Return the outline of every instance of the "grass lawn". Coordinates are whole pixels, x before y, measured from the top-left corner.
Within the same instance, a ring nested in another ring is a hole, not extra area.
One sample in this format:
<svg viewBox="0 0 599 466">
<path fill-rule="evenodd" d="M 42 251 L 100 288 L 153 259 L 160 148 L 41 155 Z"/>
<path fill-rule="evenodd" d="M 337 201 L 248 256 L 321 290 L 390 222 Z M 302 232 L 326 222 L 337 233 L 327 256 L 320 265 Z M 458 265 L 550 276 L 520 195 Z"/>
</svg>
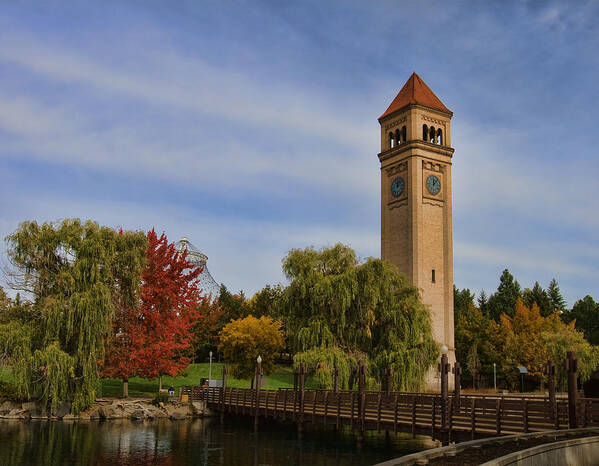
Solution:
<svg viewBox="0 0 599 466">
<path fill-rule="evenodd" d="M 192 364 L 186 369 L 182 375 L 176 377 L 164 376 L 162 380 L 163 389 L 172 386 L 178 391 L 179 386 L 187 386 L 200 385 L 200 378 L 208 378 L 209 372 L 209 363 L 202 363 L 198 364 Z M 262 387 L 265 389 L 293 388 L 293 374 L 291 366 L 277 366 L 274 372 L 270 376 L 265 376 L 266 382 Z M 151 397 L 155 396 L 158 391 L 158 379 L 150 380 L 135 377 L 129 380 L 129 395 Z M 102 379 L 102 391 L 101 395 L 105 397 L 119 397 L 122 393 L 122 381 L 117 379 Z M 227 386 L 238 388 L 249 388 L 252 380 L 240 380 L 227 376 Z M 212 379 L 220 379 L 222 375 L 222 363 L 212 363 Z M 308 379 L 306 384 L 307 388 L 312 388 Z"/>
<path fill-rule="evenodd" d="M 201 363 L 199 364 L 191 364 L 182 375 L 176 377 L 164 376 L 162 381 L 163 389 L 172 386 L 178 391 L 178 387 L 200 385 L 201 378 L 208 378 L 209 372 L 209 363 Z M 293 388 L 293 374 L 291 366 L 277 366 L 274 372 L 270 376 L 265 376 L 266 382 L 261 386 L 265 389 Z M 158 392 L 159 379 L 151 380 L 136 377 L 129 379 L 129 397 L 155 397 Z M 122 393 L 122 381 L 118 379 L 106 378 L 101 380 L 101 389 L 97 395 L 101 397 L 119 397 Z M 250 388 L 251 380 L 242 380 L 227 376 L 227 387 L 244 388 Z M 14 381 L 10 367 L 0 366 L 0 382 L 11 383 Z M 212 363 L 212 379 L 218 379 L 222 378 L 222 363 Z M 306 388 L 315 388 L 310 379 L 306 379 Z"/>
</svg>

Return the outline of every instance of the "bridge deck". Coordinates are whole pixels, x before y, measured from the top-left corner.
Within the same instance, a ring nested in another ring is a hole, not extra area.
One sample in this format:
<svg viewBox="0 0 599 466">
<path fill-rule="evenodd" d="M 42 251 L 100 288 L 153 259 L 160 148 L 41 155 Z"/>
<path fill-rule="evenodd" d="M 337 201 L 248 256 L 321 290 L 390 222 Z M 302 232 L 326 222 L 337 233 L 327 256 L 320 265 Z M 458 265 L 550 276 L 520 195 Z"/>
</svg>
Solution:
<svg viewBox="0 0 599 466">
<path fill-rule="evenodd" d="M 302 392 L 289 389 L 261 390 L 256 396 L 256 390 L 233 388 L 211 388 L 204 391 L 189 391 L 190 395 L 204 399 L 211 408 L 226 413 L 247 414 L 259 417 L 291 420 L 300 424 L 349 425 L 360 430 L 381 430 L 429 435 L 435 438 L 448 434 L 450 438 L 472 438 L 529 432 L 540 432 L 568 427 L 568 399 L 558 399 L 552 404 L 547 397 L 530 396 L 474 395 L 450 396 L 445 402 L 445 416 L 443 416 L 443 400 L 440 394 L 358 391 L 306 390 Z M 579 427 L 599 426 L 599 399 L 580 398 L 577 407 Z"/>
</svg>

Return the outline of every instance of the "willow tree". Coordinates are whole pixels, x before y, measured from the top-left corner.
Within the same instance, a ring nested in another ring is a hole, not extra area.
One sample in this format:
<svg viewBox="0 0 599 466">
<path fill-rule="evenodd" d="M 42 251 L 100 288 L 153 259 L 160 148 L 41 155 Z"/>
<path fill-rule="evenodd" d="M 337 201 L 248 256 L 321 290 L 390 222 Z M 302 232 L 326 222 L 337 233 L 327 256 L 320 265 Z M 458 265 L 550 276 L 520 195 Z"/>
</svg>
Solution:
<svg viewBox="0 0 599 466">
<path fill-rule="evenodd" d="M 438 346 L 433 340 L 429 312 L 421 300 L 417 289 L 388 262 L 371 258 L 360 264 L 351 248 L 337 243 L 334 247 L 318 250 L 312 248 L 291 250 L 283 260 L 283 270 L 290 282 L 281 299 L 287 330 L 295 352 L 295 363 L 306 362 L 308 369 L 324 387 L 331 387 L 333 366 L 338 366 L 341 386 L 346 386 L 352 370 L 359 363 L 366 364 L 371 383 L 381 379 L 387 366 L 393 368 L 393 386 L 401 390 L 423 389 L 426 373 L 438 356 Z"/>
<path fill-rule="evenodd" d="M 29 293 L 32 299 L 30 318 L 24 320 L 17 326 L 13 325 L 14 342 L 9 349 L 13 371 L 22 396 L 41 398 L 49 408 L 55 409 L 60 402 L 69 401 L 73 403 L 73 410 L 77 412 L 94 402 L 99 379 L 98 363 L 104 358 L 105 342 L 111 331 L 115 310 L 131 305 L 136 302 L 146 246 L 145 233 L 116 231 L 89 221 L 83 224 L 78 220 L 67 219 L 58 224 L 29 222 L 23 222 L 15 233 L 7 237 L 10 260 L 14 267 L 13 286 Z"/>
</svg>

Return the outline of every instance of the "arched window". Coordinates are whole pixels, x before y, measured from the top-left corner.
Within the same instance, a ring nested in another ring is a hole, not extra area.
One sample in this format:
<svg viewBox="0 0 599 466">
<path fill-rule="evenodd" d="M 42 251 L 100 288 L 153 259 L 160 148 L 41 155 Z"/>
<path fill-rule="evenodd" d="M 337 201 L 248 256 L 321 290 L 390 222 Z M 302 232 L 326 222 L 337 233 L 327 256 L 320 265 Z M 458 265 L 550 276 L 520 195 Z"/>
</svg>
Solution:
<svg viewBox="0 0 599 466">
<path fill-rule="evenodd" d="M 440 130 L 439 128 L 437 131 L 437 144 L 442 145 L 443 145 L 442 132 L 441 128 Z"/>
<path fill-rule="evenodd" d="M 389 135 L 389 148 L 393 148 L 394 146 L 394 137 L 392 132 L 390 132 Z"/>
<path fill-rule="evenodd" d="M 424 141 L 428 141 L 428 128 L 426 124 L 424 124 L 423 127 L 423 139 Z"/>
<path fill-rule="evenodd" d="M 401 132 L 401 139 L 404 144 L 407 140 L 407 133 L 406 126 L 403 126 Z"/>
<path fill-rule="evenodd" d="M 435 142 L 436 131 L 434 127 L 432 126 L 431 125 L 430 129 L 428 142 L 430 142 L 434 144 Z"/>
<path fill-rule="evenodd" d="M 399 129 L 397 129 L 395 133 L 395 138 L 397 142 L 397 145 L 400 145 L 403 141 L 402 142 L 401 137 Z"/>
</svg>

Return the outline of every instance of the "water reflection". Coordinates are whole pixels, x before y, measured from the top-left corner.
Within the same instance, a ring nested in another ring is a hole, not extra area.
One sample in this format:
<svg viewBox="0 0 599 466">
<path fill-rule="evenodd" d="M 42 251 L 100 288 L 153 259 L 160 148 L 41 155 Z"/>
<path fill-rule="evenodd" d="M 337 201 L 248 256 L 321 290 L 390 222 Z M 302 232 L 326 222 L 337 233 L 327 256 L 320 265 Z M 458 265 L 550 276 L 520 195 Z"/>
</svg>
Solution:
<svg viewBox="0 0 599 466">
<path fill-rule="evenodd" d="M 432 441 L 369 433 L 360 448 L 352 434 L 347 430 L 337 433 L 329 428 L 306 432 L 302 441 L 298 441 L 294 426 L 272 422 L 262 425 L 259 434 L 254 434 L 251 421 L 235 418 L 222 425 L 217 420 L 169 421 L 114 421 L 95 423 L 74 422 L 18 421 L 0 420 L 0 465 L 92 465 L 105 464 L 113 466 L 149 464 L 160 465 L 337 465 L 367 465 L 435 446 Z"/>
</svg>

